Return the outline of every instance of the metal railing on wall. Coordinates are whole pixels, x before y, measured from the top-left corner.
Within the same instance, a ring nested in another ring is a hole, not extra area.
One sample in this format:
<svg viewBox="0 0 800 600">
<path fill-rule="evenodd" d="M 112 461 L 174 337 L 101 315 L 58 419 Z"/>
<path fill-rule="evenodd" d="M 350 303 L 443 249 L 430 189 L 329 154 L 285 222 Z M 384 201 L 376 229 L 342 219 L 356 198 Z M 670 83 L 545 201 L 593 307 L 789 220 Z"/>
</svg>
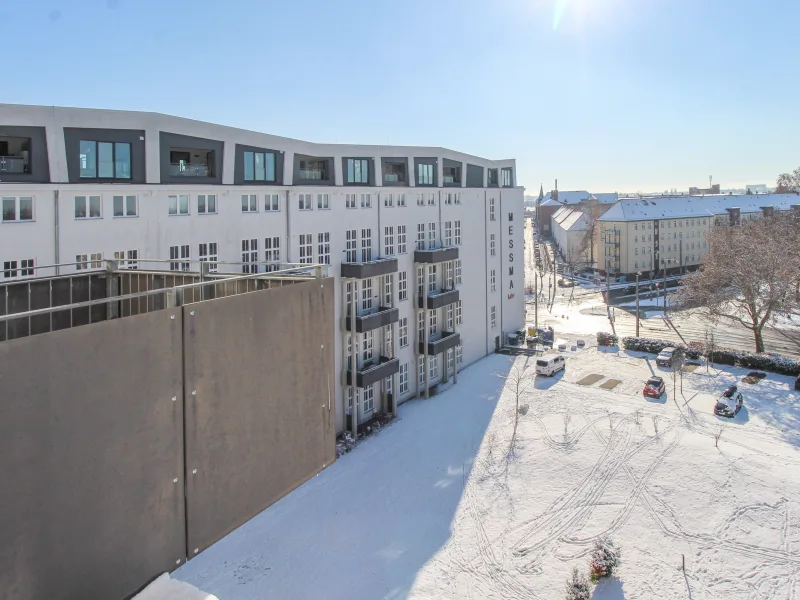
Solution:
<svg viewBox="0 0 800 600">
<path fill-rule="evenodd" d="M 51 269 L 76 269 L 69 274 L 46 276 L 31 276 L 0 283 L 0 342 L 163 309 L 171 307 L 282 286 L 328 276 L 329 264 L 211 262 L 187 259 L 135 259 L 131 261 L 104 260 L 31 267 L 39 272 Z M 219 271 L 226 268 L 253 271 L 240 274 Z M 157 268 L 178 265 L 178 269 Z"/>
</svg>

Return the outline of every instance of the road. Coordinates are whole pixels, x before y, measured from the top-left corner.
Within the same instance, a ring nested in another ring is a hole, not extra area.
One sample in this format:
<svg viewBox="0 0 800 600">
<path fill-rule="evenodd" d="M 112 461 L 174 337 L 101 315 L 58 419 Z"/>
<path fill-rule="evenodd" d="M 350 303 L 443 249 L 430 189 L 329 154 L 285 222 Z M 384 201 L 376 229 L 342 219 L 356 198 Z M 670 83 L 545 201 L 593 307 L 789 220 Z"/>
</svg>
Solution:
<svg viewBox="0 0 800 600">
<path fill-rule="evenodd" d="M 640 336 L 685 343 L 705 340 L 707 330 L 713 332 L 715 344 L 752 352 L 754 348 L 753 334 L 741 325 L 733 323 L 713 323 L 706 317 L 695 311 L 673 311 L 669 310 L 671 325 L 661 318 L 640 319 Z M 577 304 L 593 303 L 597 308 L 597 315 L 606 314 L 604 301 L 599 291 L 576 287 L 571 303 L 569 299 L 572 289 L 556 287 L 555 305 L 549 310 L 546 302 L 539 302 L 539 325 L 557 325 L 558 320 L 551 317 L 554 313 L 559 315 Z M 800 332 L 765 327 L 763 337 L 767 352 L 771 352 L 800 359 Z M 616 333 L 620 337 L 635 335 L 635 307 L 619 307 L 620 304 L 634 302 L 635 295 L 613 297 Z M 534 265 L 534 254 L 533 230 L 528 221 L 525 231 L 526 251 L 526 286 L 533 285 Z M 548 296 L 556 282 L 549 272 L 543 279 L 544 296 Z M 533 322 L 533 302 L 528 302 L 529 322 Z M 648 311 L 659 310 L 655 307 L 647 306 Z M 604 330 L 611 330 L 606 320 Z M 642 293 L 640 299 L 650 295 Z"/>
</svg>

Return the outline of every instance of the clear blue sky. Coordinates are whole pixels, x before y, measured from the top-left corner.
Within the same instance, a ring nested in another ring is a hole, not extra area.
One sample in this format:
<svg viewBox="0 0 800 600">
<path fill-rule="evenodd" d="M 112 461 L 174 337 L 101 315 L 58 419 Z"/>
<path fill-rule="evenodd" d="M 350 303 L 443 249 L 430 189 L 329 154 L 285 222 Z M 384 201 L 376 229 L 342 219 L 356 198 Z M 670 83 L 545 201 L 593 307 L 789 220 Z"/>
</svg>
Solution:
<svg viewBox="0 0 800 600">
<path fill-rule="evenodd" d="M 379 0 L 29 0 L 0 2 L 4 55 L 0 91 L 1 102 L 157 111 L 314 141 L 442 146 L 491 158 L 517 158 L 520 183 L 536 194 L 542 181 L 547 191 L 558 177 L 560 189 L 651 191 L 707 184 L 709 174 L 724 187 L 774 182 L 778 173 L 800 166 L 800 2 L 794 0 Z"/>
</svg>

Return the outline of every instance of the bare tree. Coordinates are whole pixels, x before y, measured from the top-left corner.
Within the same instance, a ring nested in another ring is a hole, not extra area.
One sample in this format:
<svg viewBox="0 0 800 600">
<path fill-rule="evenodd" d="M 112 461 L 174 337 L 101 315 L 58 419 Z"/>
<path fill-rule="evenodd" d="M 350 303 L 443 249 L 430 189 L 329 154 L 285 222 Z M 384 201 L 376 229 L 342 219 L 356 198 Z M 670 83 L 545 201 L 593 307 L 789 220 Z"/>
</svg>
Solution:
<svg viewBox="0 0 800 600">
<path fill-rule="evenodd" d="M 753 333 L 756 352 L 764 352 L 763 329 L 776 310 L 790 310 L 798 305 L 800 278 L 800 235 L 797 230 L 797 216 L 776 214 L 775 216 L 749 220 L 738 226 L 714 226 L 707 234 L 709 252 L 703 258 L 701 269 L 682 278 L 683 286 L 674 296 L 676 303 L 683 307 L 706 306 L 713 317 L 729 319 L 739 323 Z"/>
<path fill-rule="evenodd" d="M 655 433 L 658 434 L 658 431 L 659 419 L 658 415 L 652 415 L 652 417 L 651 417 Z"/>
<path fill-rule="evenodd" d="M 642 414 L 642 410 L 640 409 L 636 409 L 633 414 L 634 422 L 637 426 L 640 424 Z"/>
<path fill-rule="evenodd" d="M 725 426 L 724 424 L 720 424 L 714 429 L 713 434 L 715 441 L 715 448 L 718 448 L 718 443 L 722 436 L 725 430 Z"/>
<path fill-rule="evenodd" d="M 776 193 L 796 193 L 800 192 L 800 166 L 791 173 L 784 173 L 779 175 L 776 182 Z"/>
<path fill-rule="evenodd" d="M 572 415 L 568 413 L 564 413 L 563 415 L 564 427 L 564 442 L 568 441 L 568 430 L 570 423 L 572 419 Z"/>
<path fill-rule="evenodd" d="M 518 361 L 512 361 L 507 376 L 497 372 L 498 376 L 506 380 L 506 384 L 514 395 L 515 399 L 514 421 L 513 430 L 508 452 L 508 457 L 513 457 L 515 449 L 517 432 L 519 419 L 521 413 L 520 406 L 520 399 L 524 397 L 530 385 L 531 381 L 530 375 L 526 373 L 524 364 Z"/>
<path fill-rule="evenodd" d="M 586 204 L 584 209 L 586 226 L 579 245 L 579 251 L 588 261 L 589 266 L 594 267 L 595 259 L 594 254 L 595 240 L 597 236 L 598 220 L 602 213 L 598 203 Z"/>
<path fill-rule="evenodd" d="M 705 328 L 704 337 L 704 351 L 706 355 L 707 374 L 709 371 L 709 364 L 713 362 L 714 353 L 716 348 L 715 341 L 715 337 L 713 324 L 707 324 Z"/>
</svg>

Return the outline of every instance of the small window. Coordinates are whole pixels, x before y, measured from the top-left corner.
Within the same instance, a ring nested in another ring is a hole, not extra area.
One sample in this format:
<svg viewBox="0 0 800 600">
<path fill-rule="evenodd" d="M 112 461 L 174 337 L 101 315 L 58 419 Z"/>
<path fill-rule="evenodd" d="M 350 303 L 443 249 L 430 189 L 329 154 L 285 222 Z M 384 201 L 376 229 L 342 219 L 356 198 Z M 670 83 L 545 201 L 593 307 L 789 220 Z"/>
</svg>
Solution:
<svg viewBox="0 0 800 600">
<path fill-rule="evenodd" d="M 490 313 L 491 324 L 491 328 L 496 328 L 497 324 L 496 319 L 496 307 L 492 305 Z"/>
<path fill-rule="evenodd" d="M 134 194 L 130 196 L 113 196 L 113 217 L 133 217 L 137 216 L 137 198 Z"/>
<path fill-rule="evenodd" d="M 189 215 L 189 195 L 168 195 L 169 207 L 169 215 Z"/>
<path fill-rule="evenodd" d="M 267 264 L 265 268 L 266 272 L 278 271 L 280 268 L 280 237 L 270 237 L 265 239 L 265 260 Z"/>
<path fill-rule="evenodd" d="M 265 211 L 274 212 L 279 211 L 279 194 L 265 194 Z"/>
<path fill-rule="evenodd" d="M 434 165 L 428 164 L 418 164 L 417 167 L 418 168 L 417 185 L 434 185 Z"/>
<path fill-rule="evenodd" d="M 401 193 L 397 195 L 397 206 L 400 207 L 404 207 L 406 206 L 406 202 L 405 195 L 404 193 Z"/>
<path fill-rule="evenodd" d="M 457 220 L 453 223 L 455 223 L 455 235 L 454 237 L 455 241 L 455 245 L 457 246 L 461 245 L 461 220 Z"/>
<path fill-rule="evenodd" d="M 398 254 L 403 254 L 407 253 L 407 242 L 406 225 L 401 225 L 397 227 L 397 248 Z"/>
<path fill-rule="evenodd" d="M 312 210 L 312 196 L 310 193 L 302 194 L 298 194 L 298 202 L 299 210 Z"/>
<path fill-rule="evenodd" d="M 365 194 L 361 194 L 361 208 L 371 208 L 371 194 L 367 193 Z"/>
<path fill-rule="evenodd" d="M 355 209 L 357 202 L 357 194 L 352 193 L 348 193 L 346 196 L 346 209 Z"/>
<path fill-rule="evenodd" d="M 495 206 L 495 199 L 493 198 L 489 198 L 489 220 L 491 221 L 495 221 L 496 219 Z"/>
<path fill-rule="evenodd" d="M 34 217 L 33 204 L 33 197 L 2 197 L 3 222 L 26 221 L 33 221 Z"/>
<path fill-rule="evenodd" d="M 499 182 L 498 175 L 498 169 L 494 168 L 494 169 L 487 169 L 487 185 L 497 187 Z"/>
<path fill-rule="evenodd" d="M 399 301 L 403 301 L 408 299 L 408 286 L 407 271 L 400 271 L 398 274 L 398 289 Z"/>
<path fill-rule="evenodd" d="M 369 184 L 369 161 L 366 159 L 347 159 L 347 183 L 362 184 Z"/>
<path fill-rule="evenodd" d="M 211 243 L 201 243 L 198 248 L 199 252 L 198 255 L 201 263 L 206 262 L 208 263 L 208 268 L 209 272 L 213 273 L 217 272 L 218 250 L 218 243 L 215 242 Z"/>
<path fill-rule="evenodd" d="M 318 233 L 318 264 L 331 264 L 330 249 L 330 232 Z"/>
<path fill-rule="evenodd" d="M 205 195 L 198 195 L 197 199 L 198 207 L 198 214 L 215 214 L 217 211 L 216 195 L 212 194 L 207 194 Z"/>
<path fill-rule="evenodd" d="M 513 187 L 513 174 L 511 168 L 504 168 L 501 170 L 502 184 L 503 187 Z"/>
<path fill-rule="evenodd" d="M 79 144 L 80 177 L 90 179 L 131 179 L 131 151 L 129 143 L 102 142 L 81 140 Z"/>
<path fill-rule="evenodd" d="M 325 193 L 326 194 L 317 194 L 317 208 L 325 210 L 330 208 L 329 201 L 329 194 Z"/>
<path fill-rule="evenodd" d="M 394 203 L 394 201 L 393 194 L 389 193 L 385 194 L 384 195 L 384 206 L 385 208 L 389 208 L 393 207 Z"/>
<path fill-rule="evenodd" d="M 76 219 L 97 218 L 102 218 L 101 209 L 101 196 L 76 196 L 74 199 L 74 215 Z"/>
</svg>

